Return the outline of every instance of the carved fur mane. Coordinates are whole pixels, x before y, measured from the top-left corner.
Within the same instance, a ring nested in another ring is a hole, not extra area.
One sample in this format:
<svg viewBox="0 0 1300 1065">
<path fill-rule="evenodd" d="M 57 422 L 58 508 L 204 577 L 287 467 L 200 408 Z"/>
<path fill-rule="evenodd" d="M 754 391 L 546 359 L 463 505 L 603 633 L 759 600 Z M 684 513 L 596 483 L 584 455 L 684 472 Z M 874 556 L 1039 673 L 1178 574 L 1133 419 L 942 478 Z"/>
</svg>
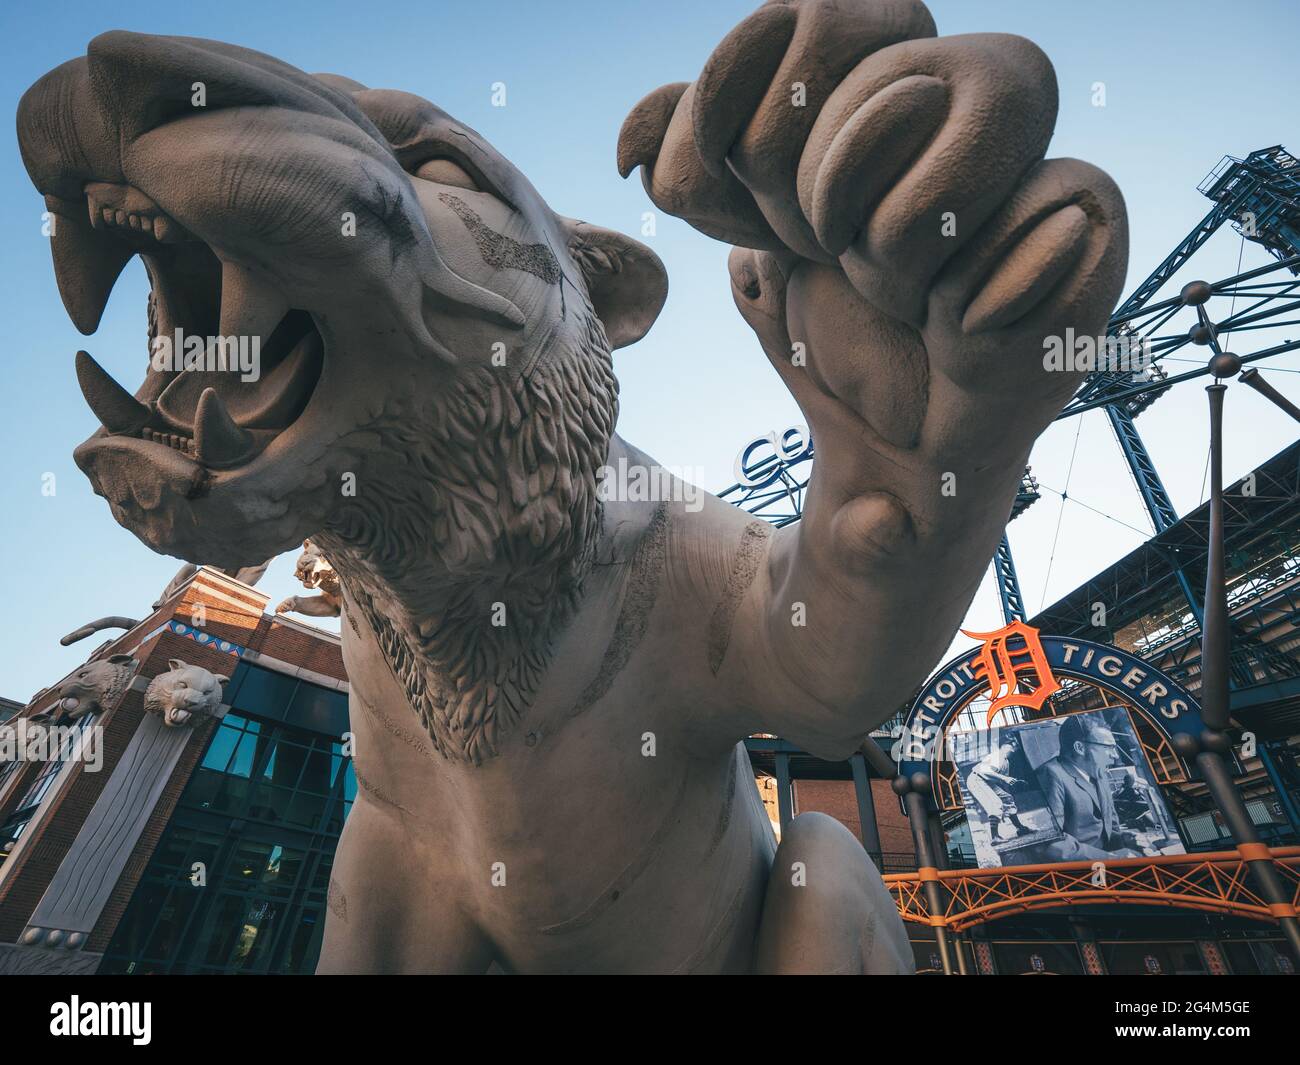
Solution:
<svg viewBox="0 0 1300 1065">
<path fill-rule="evenodd" d="M 596 471 L 605 461 L 617 414 L 617 386 L 604 329 L 582 292 L 580 306 L 568 308 L 586 318 L 578 351 L 556 346 L 520 376 L 489 367 L 468 369 L 428 407 L 387 413 L 363 430 L 381 435 L 383 452 L 394 457 L 392 478 L 361 486 L 318 539 L 369 626 L 436 749 L 446 757 L 478 764 L 498 752 L 501 741 L 523 716 L 548 662 L 552 640 L 576 607 L 599 534 L 602 513 L 596 494 Z M 375 600 L 395 605 L 381 612 Z"/>
</svg>

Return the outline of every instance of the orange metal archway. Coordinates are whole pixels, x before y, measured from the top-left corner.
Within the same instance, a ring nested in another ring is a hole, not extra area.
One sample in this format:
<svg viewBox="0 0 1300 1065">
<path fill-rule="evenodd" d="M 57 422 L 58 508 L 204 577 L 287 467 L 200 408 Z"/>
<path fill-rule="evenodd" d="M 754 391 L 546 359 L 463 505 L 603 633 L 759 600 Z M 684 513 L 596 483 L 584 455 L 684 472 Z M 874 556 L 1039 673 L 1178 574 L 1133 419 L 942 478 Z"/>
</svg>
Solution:
<svg viewBox="0 0 1300 1065">
<path fill-rule="evenodd" d="M 1282 916 L 1253 890 L 1243 853 L 1236 849 L 1200 854 L 1015 866 L 989 869 L 939 870 L 928 868 L 910 873 L 883 876 L 904 920 L 956 931 L 1016 913 L 1062 906 L 1108 903 L 1166 906 L 1235 915 L 1270 921 Z M 1269 852 L 1281 878 L 1291 887 L 1290 915 L 1300 903 L 1300 847 L 1280 847 Z M 935 880 L 945 889 L 946 906 L 943 913 L 931 913 L 922 885 Z"/>
</svg>

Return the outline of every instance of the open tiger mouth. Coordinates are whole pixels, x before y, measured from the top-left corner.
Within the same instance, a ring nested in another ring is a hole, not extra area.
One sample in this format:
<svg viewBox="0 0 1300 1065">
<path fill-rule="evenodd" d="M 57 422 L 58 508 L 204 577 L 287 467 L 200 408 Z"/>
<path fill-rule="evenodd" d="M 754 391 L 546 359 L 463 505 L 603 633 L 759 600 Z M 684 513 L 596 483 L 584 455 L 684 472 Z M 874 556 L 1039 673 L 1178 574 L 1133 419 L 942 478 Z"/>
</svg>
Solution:
<svg viewBox="0 0 1300 1065">
<path fill-rule="evenodd" d="M 137 254 L 143 259 L 151 284 L 149 323 L 150 368 L 142 385 L 133 396 L 84 351 L 77 353 L 76 372 L 83 395 L 104 429 L 79 449 L 79 464 L 86 452 L 108 447 L 164 463 L 177 475 L 176 457 L 193 464 L 192 476 L 196 485 L 210 472 L 246 466 L 297 420 L 309 402 L 323 367 L 324 344 L 309 312 L 290 307 L 276 291 L 243 266 L 221 260 L 210 247 L 189 233 L 144 193 L 129 185 L 89 182 L 82 203 L 47 197 L 47 205 L 58 218 L 53 244 L 57 281 L 72 320 L 84 334 L 94 331 L 121 270 Z"/>
</svg>

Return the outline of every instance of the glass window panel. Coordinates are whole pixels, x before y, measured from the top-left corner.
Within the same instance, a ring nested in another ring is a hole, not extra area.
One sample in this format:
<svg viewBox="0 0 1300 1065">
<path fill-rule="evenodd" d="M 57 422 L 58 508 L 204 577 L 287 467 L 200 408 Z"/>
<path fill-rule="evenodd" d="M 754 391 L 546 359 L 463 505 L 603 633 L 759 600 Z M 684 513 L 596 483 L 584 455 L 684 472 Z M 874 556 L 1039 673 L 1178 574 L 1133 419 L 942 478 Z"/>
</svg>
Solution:
<svg viewBox="0 0 1300 1065">
<path fill-rule="evenodd" d="M 246 900 L 241 895 L 221 894 L 203 926 L 194 954 L 204 960 L 207 964 L 224 966 L 231 961 L 241 937 L 245 934 L 243 917 L 247 909 Z"/>
<path fill-rule="evenodd" d="M 340 731 L 346 727 L 347 695 L 306 682 L 302 682 L 296 691 L 290 712 L 293 722 L 300 727 L 326 733 Z"/>
<path fill-rule="evenodd" d="M 191 847 L 194 841 L 194 831 L 178 827 L 176 831 L 165 833 L 154 854 L 154 862 L 161 866 L 178 870 L 190 864 L 189 856 Z"/>
<path fill-rule="evenodd" d="M 14 760 L 5 763 L 0 769 L 0 789 L 3 789 L 9 778 L 15 774 L 23 767 L 24 763 L 18 760 Z"/>
<path fill-rule="evenodd" d="M 200 893 L 205 890 L 186 881 L 183 885 L 176 886 L 164 895 L 160 891 L 156 906 L 147 906 L 151 900 L 146 900 L 147 910 L 152 926 L 148 945 L 143 952 L 146 958 L 168 961 L 176 954 L 180 946 L 187 919 L 198 903 Z"/>
<path fill-rule="evenodd" d="M 276 788 L 266 787 L 259 797 L 263 803 L 261 810 L 264 819 L 273 821 L 278 824 L 283 822 L 307 829 L 313 828 L 320 818 L 322 811 L 322 798 L 284 788 Z"/>
<path fill-rule="evenodd" d="M 33 814 L 29 813 L 24 816 L 12 819 L 0 833 L 0 854 L 6 854 L 12 849 L 11 845 L 19 839 L 30 822 Z"/>
<path fill-rule="evenodd" d="M 193 844 L 187 862 L 203 861 L 209 873 L 214 868 L 224 837 L 212 832 L 203 832 L 198 835 Z M 183 872 L 188 876 L 191 870 L 188 863 Z"/>
<path fill-rule="evenodd" d="M 295 886 L 300 876 L 305 855 L 301 850 L 281 846 L 277 846 L 273 855 L 269 860 L 263 878 L 264 883 L 273 884 L 291 889 Z"/>
<path fill-rule="evenodd" d="M 116 930 L 114 940 L 123 952 L 135 957 L 144 957 L 146 945 L 153 931 L 169 889 L 167 884 L 150 883 L 146 881 L 140 885 L 133 897 L 133 903 Z"/>
<path fill-rule="evenodd" d="M 1077 946 L 1072 942 L 997 942 L 992 945 L 998 969 L 1001 974 L 1039 974 L 1082 975 L 1084 970 Z"/>
<path fill-rule="evenodd" d="M 300 915 L 298 922 L 278 967 L 281 973 L 289 974 L 313 971 L 319 956 L 324 923 L 319 910 L 312 908 L 305 908 Z"/>
<path fill-rule="evenodd" d="M 253 882 L 262 880 L 278 847 L 274 844 L 245 838 L 240 840 L 232 856 L 230 873 L 234 878 Z"/>
<path fill-rule="evenodd" d="M 90 713 L 77 720 L 72 732 L 57 734 L 61 737 L 57 755 L 43 762 L 39 771 L 29 784 L 25 793 L 15 806 L 15 810 L 38 807 L 47 795 L 65 762 L 77 750 L 77 741 L 93 723 L 98 714 Z"/>
<path fill-rule="evenodd" d="M 243 778 L 228 776 L 223 779 L 221 789 L 211 805 L 212 810 L 224 813 L 242 813 L 248 804 L 250 788 L 249 782 Z"/>
<path fill-rule="evenodd" d="M 224 773 L 200 767 L 195 773 L 187 787 L 182 801 L 189 805 L 205 808 L 211 807 L 222 789 L 224 780 Z"/>
<path fill-rule="evenodd" d="M 51 787 L 63 763 L 59 761 L 51 761 L 43 764 L 40 770 L 16 805 L 14 809 L 25 809 L 38 807 Z"/>
<path fill-rule="evenodd" d="M 332 855 L 323 856 L 317 867 L 311 883 L 311 889 L 316 892 L 324 893 L 328 891 L 328 885 L 332 867 Z"/>
<path fill-rule="evenodd" d="M 299 789 L 319 795 L 325 795 L 330 793 L 334 776 L 331 770 L 331 757 L 326 750 L 314 749 L 304 753 L 302 771 L 298 781 Z"/>
<path fill-rule="evenodd" d="M 1127 943 L 1102 943 L 1101 947 L 1107 970 L 1114 975 L 1165 975 L 1200 974 L 1206 972 L 1195 943 L 1164 942 L 1131 942 Z"/>
<path fill-rule="evenodd" d="M 304 748 L 285 739 L 282 734 L 277 734 L 278 741 L 275 756 L 276 764 L 274 773 L 269 771 L 264 774 L 265 779 L 277 785 L 292 788 L 297 784 L 306 755 Z"/>
<path fill-rule="evenodd" d="M 205 768 L 225 773 L 243 730 L 232 726 L 230 719 L 233 715 L 228 715 L 215 732 L 201 764 Z M 243 719 L 235 719 L 241 723 Z"/>
<path fill-rule="evenodd" d="M 256 895 L 241 895 L 225 894 L 219 898 L 204 929 L 201 956 L 205 964 L 227 972 L 257 971 L 262 957 L 268 951 L 282 904 Z"/>
<path fill-rule="evenodd" d="M 250 777 L 252 773 L 260 738 L 255 729 L 243 734 L 239 742 L 235 753 L 227 770 L 229 774 L 244 777 Z"/>
<path fill-rule="evenodd" d="M 299 682 L 294 678 L 268 670 L 250 666 L 236 696 L 233 705 L 238 709 L 274 720 L 280 720 L 284 717 Z"/>
</svg>

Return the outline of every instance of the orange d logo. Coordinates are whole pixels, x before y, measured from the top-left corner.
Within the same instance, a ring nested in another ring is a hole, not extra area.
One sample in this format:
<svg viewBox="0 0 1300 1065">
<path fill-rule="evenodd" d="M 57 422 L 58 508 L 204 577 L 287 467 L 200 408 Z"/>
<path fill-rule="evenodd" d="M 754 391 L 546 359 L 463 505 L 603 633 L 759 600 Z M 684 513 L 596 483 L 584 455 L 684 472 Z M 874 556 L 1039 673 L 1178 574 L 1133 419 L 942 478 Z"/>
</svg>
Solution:
<svg viewBox="0 0 1300 1065">
<path fill-rule="evenodd" d="M 964 635 L 983 642 L 974 667 L 975 678 L 987 681 L 992 699 L 986 722 L 990 725 L 998 711 L 1009 706 L 1020 706 L 1036 710 L 1041 709 L 1048 698 L 1061 687 L 1050 668 L 1037 630 L 1020 621 L 1015 621 L 1001 629 L 988 633 L 977 633 L 961 630 Z M 1017 691 L 1018 677 L 1031 681 L 1034 689 L 1027 693 Z"/>
</svg>

